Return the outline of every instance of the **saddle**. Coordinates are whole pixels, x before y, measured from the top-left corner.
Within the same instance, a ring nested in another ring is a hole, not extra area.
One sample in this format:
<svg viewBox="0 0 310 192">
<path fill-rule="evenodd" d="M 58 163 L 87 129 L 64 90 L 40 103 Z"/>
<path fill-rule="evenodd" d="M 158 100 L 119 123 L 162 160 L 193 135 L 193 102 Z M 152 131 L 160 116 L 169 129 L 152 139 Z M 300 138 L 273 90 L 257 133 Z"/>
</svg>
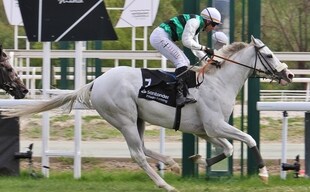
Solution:
<svg viewBox="0 0 310 192">
<path fill-rule="evenodd" d="M 142 68 L 144 69 L 141 69 L 143 85 L 141 87 L 139 91 L 138 97 L 141 98 L 158 102 L 172 107 L 176 107 L 176 76 L 174 72 L 170 72 L 161 70 L 153 70 Z M 187 80 L 186 78 L 186 83 L 189 89 L 190 88 L 197 87 L 196 80 L 196 73 L 193 71 L 188 71 L 189 74 Z"/>
</svg>

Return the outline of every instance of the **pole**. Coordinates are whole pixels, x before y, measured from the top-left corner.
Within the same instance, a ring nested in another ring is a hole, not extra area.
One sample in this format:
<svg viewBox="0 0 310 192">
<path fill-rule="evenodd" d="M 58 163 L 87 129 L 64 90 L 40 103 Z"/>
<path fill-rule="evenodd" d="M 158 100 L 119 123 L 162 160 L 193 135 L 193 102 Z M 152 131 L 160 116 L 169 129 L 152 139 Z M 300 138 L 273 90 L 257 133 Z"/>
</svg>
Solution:
<svg viewBox="0 0 310 192">
<path fill-rule="evenodd" d="M 287 163 L 287 154 L 286 156 L 287 148 L 287 141 L 288 125 L 288 115 L 287 111 L 283 111 L 282 128 L 282 157 L 281 155 L 280 175 L 281 179 L 286 179 L 286 171 L 283 171 L 282 169 L 282 165 L 283 163 Z"/>
<path fill-rule="evenodd" d="M 308 110 L 305 114 L 305 175 L 309 177 L 310 175 L 310 113 Z"/>
<path fill-rule="evenodd" d="M 197 177 L 198 175 L 198 167 L 194 162 L 187 158 L 197 153 L 198 151 L 198 140 L 194 135 L 190 134 L 183 133 L 182 136 L 183 140 L 182 145 L 183 150 L 182 153 L 182 165 L 183 169 L 182 174 L 183 177 L 188 176 L 193 176 Z M 199 5 L 199 0 L 184 0 L 183 5 L 183 9 L 184 13 L 191 13 L 196 14 L 201 11 L 200 10 Z M 195 57 L 189 49 L 185 48 L 184 47 L 184 51 L 191 63 L 195 63 Z"/>
<path fill-rule="evenodd" d="M 248 83 L 248 134 L 251 135 L 256 142 L 259 149 L 260 143 L 260 136 L 259 123 L 260 115 L 256 108 L 256 104 L 259 100 L 260 90 L 260 83 L 258 78 L 249 78 Z M 260 38 L 260 12 L 261 0 L 248 0 L 248 39 L 250 43 L 251 35 L 255 36 L 256 38 Z M 258 169 L 255 155 L 251 151 L 248 147 L 248 154 L 247 169 L 248 175 L 252 175 L 257 173 Z"/>
<path fill-rule="evenodd" d="M 50 170 L 45 167 L 49 167 L 49 158 L 46 153 L 47 150 L 48 152 L 48 148 L 50 133 L 50 129 L 49 118 L 50 120 L 49 112 L 44 112 L 42 115 L 42 159 L 41 161 L 43 166 L 42 167 L 42 172 L 45 177 L 49 177 L 49 171 Z M 44 42 L 43 45 L 43 70 L 42 74 L 43 80 L 42 89 L 43 87 L 43 98 L 47 100 L 48 96 L 47 92 L 50 88 L 50 79 L 51 57 L 50 53 L 51 49 L 51 43 L 49 42 Z"/>
<path fill-rule="evenodd" d="M 95 60 L 95 76 L 96 78 L 100 76 L 101 74 L 102 76 L 101 64 L 102 66 L 102 60 L 101 60 L 97 58 Z M 95 50 L 102 50 L 103 46 L 102 47 L 102 42 L 100 41 L 95 41 Z"/>
</svg>

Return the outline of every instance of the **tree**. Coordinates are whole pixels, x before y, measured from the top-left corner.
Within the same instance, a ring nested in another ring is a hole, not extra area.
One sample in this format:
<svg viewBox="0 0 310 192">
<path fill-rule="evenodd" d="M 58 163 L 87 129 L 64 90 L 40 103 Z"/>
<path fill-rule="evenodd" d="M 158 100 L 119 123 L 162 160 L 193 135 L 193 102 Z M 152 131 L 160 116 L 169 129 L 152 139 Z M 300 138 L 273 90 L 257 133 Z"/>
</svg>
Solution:
<svg viewBox="0 0 310 192">
<path fill-rule="evenodd" d="M 308 43 L 310 39 L 310 35 L 308 29 L 310 25 L 310 15 L 309 11 L 310 7 L 310 0 L 300 0 L 296 1 L 284 0 L 279 1 L 265 0 L 262 6 L 262 18 L 263 22 L 262 29 L 262 36 L 264 41 L 269 42 L 270 48 L 277 51 L 305 52 L 310 51 Z M 297 68 L 302 69 L 306 68 L 306 62 L 297 62 Z"/>
</svg>

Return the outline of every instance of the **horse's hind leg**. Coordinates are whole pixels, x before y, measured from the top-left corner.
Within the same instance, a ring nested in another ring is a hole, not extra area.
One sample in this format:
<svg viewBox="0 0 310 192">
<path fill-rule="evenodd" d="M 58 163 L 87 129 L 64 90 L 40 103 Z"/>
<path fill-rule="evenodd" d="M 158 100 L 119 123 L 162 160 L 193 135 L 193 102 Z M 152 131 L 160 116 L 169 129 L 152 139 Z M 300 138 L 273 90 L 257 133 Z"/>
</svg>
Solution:
<svg viewBox="0 0 310 192">
<path fill-rule="evenodd" d="M 180 172 L 180 168 L 178 164 L 170 156 L 166 156 L 157 152 L 147 149 L 144 145 L 144 139 L 145 123 L 142 119 L 138 119 L 137 126 L 138 124 L 138 129 L 141 140 L 143 143 L 143 151 L 145 155 L 149 157 L 164 163 L 165 165 L 169 166 L 170 169 L 174 172 L 179 174 Z"/>
<path fill-rule="evenodd" d="M 205 136 L 200 136 L 200 137 L 213 144 L 222 148 L 223 148 L 223 152 L 215 156 L 204 160 L 200 155 L 194 155 L 190 157 L 195 163 L 202 164 L 209 167 L 222 160 L 232 155 L 233 153 L 233 147 L 232 145 L 227 139 L 223 138 L 212 138 Z"/>
<path fill-rule="evenodd" d="M 148 163 L 146 159 L 146 157 L 143 151 L 143 143 L 139 135 L 139 133 L 137 127 L 137 122 L 129 122 L 131 121 L 128 117 L 121 115 L 116 116 L 118 117 L 111 117 L 105 116 L 105 119 L 118 129 L 121 132 L 125 139 L 129 149 L 132 158 L 148 175 L 155 183 L 159 188 L 164 188 L 166 191 L 171 192 L 178 192 L 175 188 L 164 181 Z"/>
<path fill-rule="evenodd" d="M 166 189 L 166 191 L 173 192 L 177 192 L 177 190 L 173 187 L 166 183 L 147 162 L 146 157 L 143 151 L 143 144 L 141 140 L 136 126 L 132 125 L 133 126 L 127 126 L 120 129 L 126 140 L 131 156 L 137 163 L 149 176 L 155 183 L 158 187 Z"/>
<path fill-rule="evenodd" d="M 118 113 L 115 112 L 116 110 L 108 113 L 104 112 L 104 110 L 100 108 L 95 109 L 98 111 L 100 115 L 121 132 L 125 139 L 129 149 L 132 158 L 148 175 L 155 183 L 159 187 L 164 189 L 169 192 L 178 192 L 175 188 L 164 181 L 148 163 L 145 155 L 143 151 L 143 143 L 140 137 L 137 126 L 137 118 L 134 117 L 134 113 L 131 108 L 130 110 L 126 109 L 120 109 Z M 125 111 L 131 111 L 131 113 Z M 131 114 L 131 116 L 127 115 Z"/>
</svg>

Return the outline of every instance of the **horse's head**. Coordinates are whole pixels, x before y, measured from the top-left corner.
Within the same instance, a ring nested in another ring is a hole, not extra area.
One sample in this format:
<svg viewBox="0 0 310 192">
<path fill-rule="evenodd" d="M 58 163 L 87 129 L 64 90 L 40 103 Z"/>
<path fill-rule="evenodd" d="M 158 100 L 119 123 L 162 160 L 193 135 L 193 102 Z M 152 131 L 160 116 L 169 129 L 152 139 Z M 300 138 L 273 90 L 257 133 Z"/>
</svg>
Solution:
<svg viewBox="0 0 310 192">
<path fill-rule="evenodd" d="M 4 90 L 16 99 L 21 99 L 25 97 L 25 96 L 28 92 L 27 88 L 25 86 L 18 76 L 17 74 L 11 65 L 9 61 L 9 57 L 7 56 L 5 52 L 3 52 L 2 45 L 0 45 L 0 88 Z"/>
<path fill-rule="evenodd" d="M 285 63 L 281 63 L 279 60 L 273 53 L 261 40 L 257 39 L 255 39 L 252 35 L 251 39 L 251 43 L 255 46 L 256 56 L 255 67 L 257 71 L 262 72 L 265 76 L 265 77 L 270 79 L 273 80 L 279 80 L 280 85 L 286 85 L 291 82 L 292 82 L 294 75 L 292 72 L 287 69 L 288 67 Z"/>
</svg>

